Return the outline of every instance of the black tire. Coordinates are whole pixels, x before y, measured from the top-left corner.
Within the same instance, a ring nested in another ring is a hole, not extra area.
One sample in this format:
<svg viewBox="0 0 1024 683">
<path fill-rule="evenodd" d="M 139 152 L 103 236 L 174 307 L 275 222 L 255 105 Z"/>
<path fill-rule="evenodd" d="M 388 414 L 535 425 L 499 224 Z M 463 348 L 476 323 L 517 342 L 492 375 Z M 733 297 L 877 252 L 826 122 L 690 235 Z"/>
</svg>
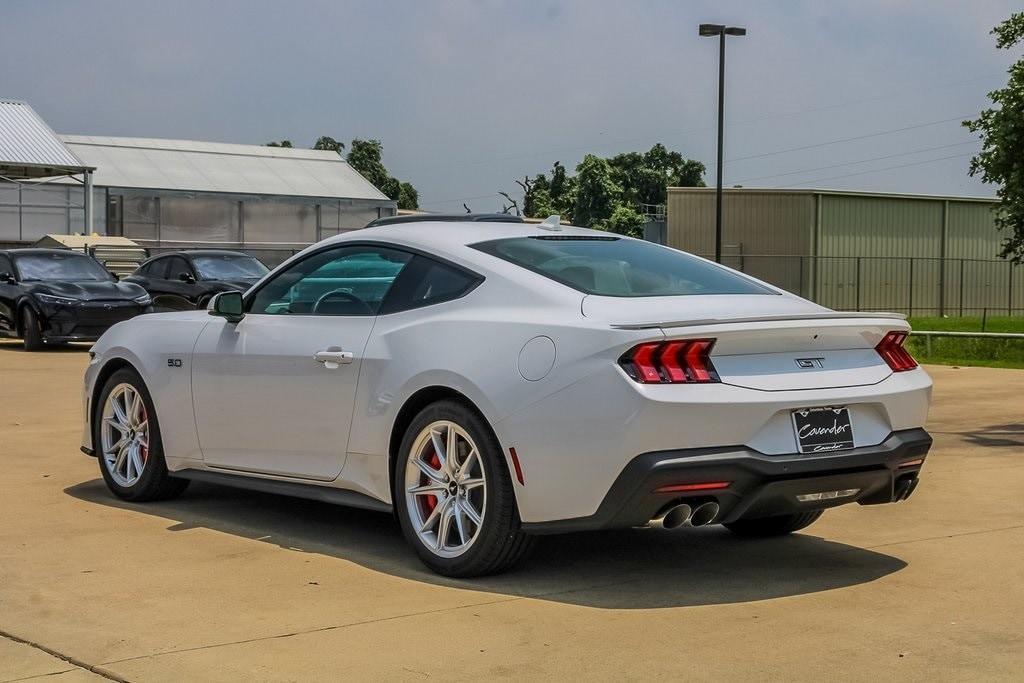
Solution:
<svg viewBox="0 0 1024 683">
<path fill-rule="evenodd" d="M 819 519 L 823 513 L 823 509 L 805 512 L 759 518 L 743 519 L 724 524 L 724 526 L 737 535 L 748 537 L 769 537 L 785 535 L 804 529 Z"/>
<path fill-rule="evenodd" d="M 38 351 L 43 349 L 43 340 L 40 322 L 34 310 L 28 305 L 24 305 L 22 313 L 23 343 L 25 351 Z"/>
<path fill-rule="evenodd" d="M 170 499 L 180 495 L 188 486 L 190 480 L 170 477 L 164 457 L 159 423 L 152 399 L 142 379 L 134 369 L 124 368 L 112 374 L 101 389 L 92 423 L 93 443 L 102 476 L 109 490 L 119 498 L 133 502 L 144 502 Z M 101 432 L 102 414 L 110 393 L 120 384 L 129 384 L 142 396 L 149 428 L 149 447 L 142 474 L 132 486 L 123 486 L 113 479 L 104 456 Z"/>
<path fill-rule="evenodd" d="M 500 446 L 489 425 L 478 413 L 462 403 L 454 400 L 442 400 L 428 406 L 416 416 L 405 432 L 394 467 L 393 488 L 396 512 L 404 535 L 424 564 L 440 575 L 465 578 L 503 572 L 520 562 L 533 547 L 535 538 L 523 532 L 509 471 Z M 462 555 L 452 558 L 438 556 L 420 539 L 413 527 L 405 495 L 405 471 L 416 438 L 428 425 L 439 420 L 452 421 L 468 433 L 477 447 L 485 479 L 486 501 L 483 512 L 483 521 L 475 541 Z"/>
</svg>

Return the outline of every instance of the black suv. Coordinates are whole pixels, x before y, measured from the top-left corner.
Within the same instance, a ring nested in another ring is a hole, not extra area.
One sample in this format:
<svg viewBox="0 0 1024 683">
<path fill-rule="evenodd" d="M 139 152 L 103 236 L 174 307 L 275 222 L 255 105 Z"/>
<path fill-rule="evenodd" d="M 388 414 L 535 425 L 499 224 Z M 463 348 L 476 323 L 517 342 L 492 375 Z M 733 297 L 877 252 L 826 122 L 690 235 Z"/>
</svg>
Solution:
<svg viewBox="0 0 1024 683">
<path fill-rule="evenodd" d="M 39 350 L 45 342 L 95 341 L 113 324 L 151 310 L 151 299 L 144 289 L 135 284 L 120 282 L 97 261 L 85 254 L 59 249 L 26 248 L 0 251 L 0 337 L 21 337 L 27 350 Z"/>
<path fill-rule="evenodd" d="M 245 253 L 225 250 L 187 250 L 160 254 L 147 260 L 131 275 L 123 280 L 140 285 L 151 295 L 155 311 L 187 310 L 205 307 L 214 294 L 224 291 L 246 291 L 269 271 L 261 261 Z"/>
</svg>

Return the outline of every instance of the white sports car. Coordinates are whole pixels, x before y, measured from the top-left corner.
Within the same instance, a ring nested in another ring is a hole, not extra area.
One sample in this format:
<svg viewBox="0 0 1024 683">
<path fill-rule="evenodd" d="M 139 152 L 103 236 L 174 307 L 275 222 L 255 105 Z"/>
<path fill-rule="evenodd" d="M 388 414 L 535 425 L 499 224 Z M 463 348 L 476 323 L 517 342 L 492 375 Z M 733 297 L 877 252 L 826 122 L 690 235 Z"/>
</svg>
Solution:
<svg viewBox="0 0 1024 683">
<path fill-rule="evenodd" d="M 539 225 L 501 222 L 420 222 L 368 228 L 317 243 L 279 266 L 246 293 L 222 292 L 205 311 L 144 315 L 116 325 L 96 343 L 85 378 L 83 451 L 98 458 L 102 475 L 113 494 L 136 502 L 177 496 L 192 479 L 394 512 L 410 544 L 429 567 L 443 574 L 465 577 L 503 570 L 525 555 L 535 534 L 642 526 L 665 528 L 721 524 L 741 535 L 766 536 L 801 530 L 835 505 L 892 503 L 911 495 L 932 440 L 924 429 L 932 382 L 903 347 L 909 325 L 897 314 L 834 312 L 732 270 L 670 248 L 602 232 L 559 225 L 556 216 Z"/>
</svg>

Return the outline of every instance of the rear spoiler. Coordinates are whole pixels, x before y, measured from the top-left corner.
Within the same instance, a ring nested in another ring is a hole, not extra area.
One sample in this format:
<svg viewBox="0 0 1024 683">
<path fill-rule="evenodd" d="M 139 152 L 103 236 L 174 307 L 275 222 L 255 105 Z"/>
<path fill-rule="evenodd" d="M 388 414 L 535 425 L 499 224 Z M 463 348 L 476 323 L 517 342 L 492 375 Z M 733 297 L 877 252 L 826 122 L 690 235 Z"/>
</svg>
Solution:
<svg viewBox="0 0 1024 683">
<path fill-rule="evenodd" d="M 658 321 L 642 323 L 611 324 L 612 329 L 637 330 L 679 327 L 690 327 L 727 324 L 780 321 L 855 319 L 889 319 L 905 321 L 907 317 L 903 314 L 883 312 L 879 313 L 861 312 L 829 312 L 825 313 L 793 314 L 725 318 L 716 318 L 696 320 L 664 321 Z"/>
</svg>

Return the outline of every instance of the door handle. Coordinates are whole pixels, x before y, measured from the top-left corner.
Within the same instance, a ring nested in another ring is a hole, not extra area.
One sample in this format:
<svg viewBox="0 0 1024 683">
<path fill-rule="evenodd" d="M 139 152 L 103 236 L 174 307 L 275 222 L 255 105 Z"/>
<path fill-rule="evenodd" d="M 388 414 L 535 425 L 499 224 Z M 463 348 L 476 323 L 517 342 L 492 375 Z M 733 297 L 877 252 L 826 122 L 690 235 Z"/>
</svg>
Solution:
<svg viewBox="0 0 1024 683">
<path fill-rule="evenodd" d="M 321 363 L 328 369 L 337 369 L 340 365 L 353 363 L 354 355 L 352 352 L 343 351 L 340 347 L 331 346 L 324 350 L 318 351 L 314 353 L 313 358 L 316 362 Z"/>
</svg>

